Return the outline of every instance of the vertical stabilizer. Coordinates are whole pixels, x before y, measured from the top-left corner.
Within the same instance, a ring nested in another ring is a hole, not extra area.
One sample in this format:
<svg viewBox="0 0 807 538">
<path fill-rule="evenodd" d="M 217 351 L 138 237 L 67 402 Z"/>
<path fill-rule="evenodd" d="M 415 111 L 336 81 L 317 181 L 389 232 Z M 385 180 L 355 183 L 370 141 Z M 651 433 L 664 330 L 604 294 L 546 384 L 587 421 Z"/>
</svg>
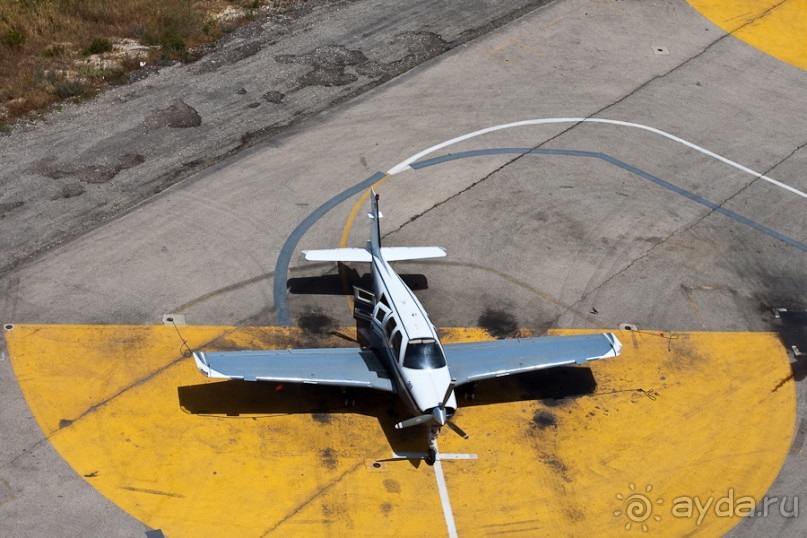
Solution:
<svg viewBox="0 0 807 538">
<path fill-rule="evenodd" d="M 371 230 L 370 249 L 373 255 L 381 257 L 381 248 L 380 239 L 381 235 L 380 230 L 380 220 L 383 216 L 379 209 L 379 195 L 373 190 L 371 190 L 371 211 L 368 216 L 373 220 Z"/>
</svg>

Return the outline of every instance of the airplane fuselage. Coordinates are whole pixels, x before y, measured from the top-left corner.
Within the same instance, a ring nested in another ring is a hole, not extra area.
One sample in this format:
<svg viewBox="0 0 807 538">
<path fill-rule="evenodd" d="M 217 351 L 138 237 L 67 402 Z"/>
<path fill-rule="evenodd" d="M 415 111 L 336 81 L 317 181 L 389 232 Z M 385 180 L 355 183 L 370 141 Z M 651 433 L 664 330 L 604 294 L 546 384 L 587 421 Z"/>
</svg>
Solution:
<svg viewBox="0 0 807 538">
<path fill-rule="evenodd" d="M 400 395 L 416 414 L 428 412 L 441 404 L 451 381 L 451 377 L 439 337 L 425 310 L 414 294 L 385 260 L 374 254 L 372 262 L 375 301 L 371 321 L 373 345 L 381 354 L 395 380 Z M 445 406 L 448 416 L 453 414 L 457 406 L 453 391 Z"/>
</svg>

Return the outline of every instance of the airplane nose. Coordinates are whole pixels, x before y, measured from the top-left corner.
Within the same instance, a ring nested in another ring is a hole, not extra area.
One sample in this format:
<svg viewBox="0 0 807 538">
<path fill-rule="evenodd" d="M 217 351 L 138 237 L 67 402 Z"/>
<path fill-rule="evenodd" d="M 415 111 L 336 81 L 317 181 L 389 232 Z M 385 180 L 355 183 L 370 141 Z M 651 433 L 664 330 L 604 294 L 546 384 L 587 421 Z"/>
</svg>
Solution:
<svg viewBox="0 0 807 538">
<path fill-rule="evenodd" d="M 440 407 L 435 407 L 432 412 L 435 421 L 441 426 L 445 425 L 447 420 L 447 413 L 445 409 Z"/>
</svg>

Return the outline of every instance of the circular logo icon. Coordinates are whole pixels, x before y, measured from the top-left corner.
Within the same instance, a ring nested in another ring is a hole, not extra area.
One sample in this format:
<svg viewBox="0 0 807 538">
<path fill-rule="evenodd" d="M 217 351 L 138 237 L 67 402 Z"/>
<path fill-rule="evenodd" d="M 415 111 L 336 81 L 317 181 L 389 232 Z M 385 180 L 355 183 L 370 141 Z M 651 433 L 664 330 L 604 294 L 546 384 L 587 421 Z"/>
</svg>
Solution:
<svg viewBox="0 0 807 538">
<path fill-rule="evenodd" d="M 636 492 L 636 487 L 634 483 L 629 484 L 630 493 L 624 495 L 621 493 L 616 493 L 616 498 L 622 502 L 622 508 L 614 512 L 615 517 L 625 516 L 628 520 L 625 526 L 625 530 L 630 530 L 635 523 L 645 532 L 649 531 L 648 520 L 651 518 L 656 521 L 661 521 L 661 516 L 657 514 L 653 514 L 654 505 L 663 503 L 663 499 L 652 500 L 649 494 L 652 490 L 652 485 L 646 485 L 644 492 Z"/>
</svg>

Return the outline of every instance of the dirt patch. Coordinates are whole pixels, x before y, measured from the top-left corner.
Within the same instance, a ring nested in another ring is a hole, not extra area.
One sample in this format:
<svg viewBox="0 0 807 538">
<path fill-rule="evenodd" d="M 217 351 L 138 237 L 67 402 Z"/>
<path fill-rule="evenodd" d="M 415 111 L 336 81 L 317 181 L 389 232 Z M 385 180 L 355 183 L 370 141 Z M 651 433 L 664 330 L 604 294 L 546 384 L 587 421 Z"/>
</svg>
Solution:
<svg viewBox="0 0 807 538">
<path fill-rule="evenodd" d="M 262 96 L 264 100 L 270 103 L 276 104 L 280 104 L 284 100 L 285 94 L 281 92 L 272 90 L 267 92 Z"/>
<path fill-rule="evenodd" d="M 396 480 L 392 479 L 384 479 L 384 486 L 387 492 L 392 493 L 401 493 L 401 488 L 400 483 Z"/>
<path fill-rule="evenodd" d="M 384 64 L 375 62 L 371 62 L 358 66 L 358 72 L 366 76 L 391 78 L 408 70 L 417 65 L 450 49 L 452 45 L 441 38 L 438 34 L 431 32 L 405 32 L 395 36 L 390 43 L 390 47 L 399 47 L 405 51 L 401 59 Z"/>
<path fill-rule="evenodd" d="M 61 198 L 70 198 L 79 196 L 85 193 L 85 187 L 81 183 L 76 182 L 63 185 L 61 193 Z"/>
<path fill-rule="evenodd" d="M 0 478 L 0 505 L 4 504 L 15 499 L 15 497 L 9 484 L 7 480 L 3 478 Z"/>
<path fill-rule="evenodd" d="M 260 24 L 251 24 L 240 28 L 225 37 L 216 45 L 208 45 L 205 50 L 206 56 L 197 62 L 194 69 L 197 74 L 204 74 L 214 72 L 226 66 L 234 64 L 257 54 L 262 50 L 265 36 Z M 244 43 L 234 44 L 243 40 L 257 40 Z M 301 14 L 307 10 L 303 7 L 298 7 Z"/>
<path fill-rule="evenodd" d="M 28 171 L 53 179 L 59 179 L 72 176 L 83 182 L 93 184 L 100 184 L 108 182 L 121 171 L 135 166 L 144 162 L 145 158 L 138 154 L 123 154 L 111 162 L 82 165 L 71 163 L 59 163 L 54 156 L 49 156 L 40 160 L 30 167 Z"/>
<path fill-rule="evenodd" d="M 0 218 L 4 218 L 7 213 L 15 209 L 24 205 L 24 201 L 16 201 L 14 202 L 8 202 L 0 203 Z"/>
<path fill-rule="evenodd" d="M 176 99 L 171 106 L 165 109 L 156 111 L 150 114 L 145 118 L 144 122 L 146 130 L 148 131 L 162 127 L 183 128 L 198 127 L 202 122 L 201 117 L 195 109 L 187 104 L 181 99 Z"/>
<path fill-rule="evenodd" d="M 339 44 L 332 44 L 317 48 L 310 53 L 299 55 L 281 55 L 274 57 L 277 62 L 285 64 L 308 64 L 312 69 L 297 79 L 298 89 L 310 86 L 319 86 L 330 87 L 347 85 L 358 80 L 359 75 L 373 79 L 387 80 L 396 76 L 427 60 L 448 50 L 452 46 L 437 34 L 430 32 L 405 32 L 395 36 L 389 44 L 392 47 L 401 49 L 402 58 L 391 62 L 379 62 L 369 59 L 361 50 L 349 49 Z"/>
<path fill-rule="evenodd" d="M 320 460 L 323 466 L 329 470 L 335 470 L 338 465 L 338 458 L 335 451 L 331 448 L 327 448 L 320 451 Z"/>
<path fill-rule="evenodd" d="M 232 64 L 247 58 L 256 54 L 261 50 L 261 45 L 258 43 L 247 43 L 225 51 L 221 54 L 217 56 L 218 64 Z"/>
<path fill-rule="evenodd" d="M 348 49 L 340 45 L 327 45 L 319 48 L 308 54 L 300 55 L 280 55 L 274 58 L 277 62 L 285 64 L 305 64 L 311 66 L 311 70 L 298 79 L 298 89 L 310 86 L 320 86 L 329 87 L 346 85 L 358 80 L 358 75 L 344 71 L 349 66 L 369 63 L 368 59 L 361 51 Z"/>
<path fill-rule="evenodd" d="M 566 464 L 562 461 L 556 457 L 549 457 L 544 459 L 544 463 L 551 467 L 565 482 L 571 482 L 571 481 L 568 475 L 568 468 Z"/>
</svg>

